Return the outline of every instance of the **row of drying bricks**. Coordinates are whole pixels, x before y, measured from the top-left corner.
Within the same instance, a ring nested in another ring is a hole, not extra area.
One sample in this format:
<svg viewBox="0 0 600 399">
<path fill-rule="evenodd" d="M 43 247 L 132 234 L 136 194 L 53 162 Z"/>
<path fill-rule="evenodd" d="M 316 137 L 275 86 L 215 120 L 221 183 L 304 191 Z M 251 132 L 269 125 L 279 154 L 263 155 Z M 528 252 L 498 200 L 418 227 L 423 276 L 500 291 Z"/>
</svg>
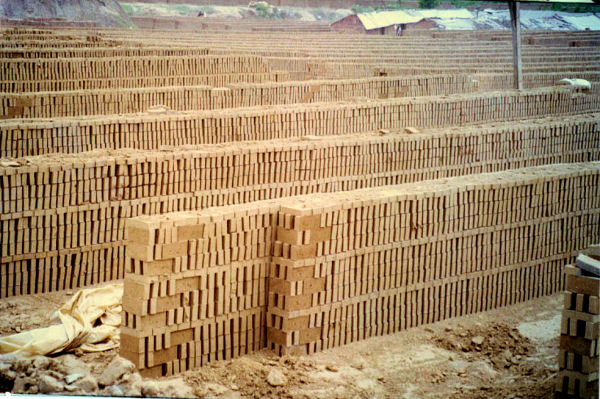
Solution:
<svg viewBox="0 0 600 399">
<path fill-rule="evenodd" d="M 112 116 L 81 118 L 59 118 L 52 122 L 9 120 L 0 123 L 2 156 L 16 157 L 58 152 L 79 152 L 102 148 L 126 148 L 154 149 L 166 145 L 210 144 L 216 143 L 283 138 L 312 135 L 337 135 L 372 131 L 380 129 L 402 129 L 407 126 L 426 127 L 439 127 L 466 124 L 529 118 L 540 116 L 593 112 L 599 109 L 600 96 L 592 94 L 581 96 L 567 88 L 560 89 L 556 88 L 504 93 L 500 95 L 480 94 L 463 94 L 435 100 L 427 97 L 341 104 L 321 103 L 317 105 L 289 105 L 267 110 L 254 108 L 212 111 L 199 111 L 173 115 Z"/>
<path fill-rule="evenodd" d="M 428 175 L 442 177 L 476 172 L 502 170 L 519 164 L 530 166 L 546 163 L 583 161 L 598 158 L 599 154 L 582 150 L 582 144 L 595 128 L 595 121 L 588 122 L 571 124 L 567 121 L 557 125 L 557 131 L 570 131 L 581 135 L 562 145 L 538 146 L 539 140 L 534 140 L 520 152 L 511 144 L 507 150 L 514 157 L 505 161 L 492 159 L 480 169 L 473 159 L 447 157 L 452 165 L 428 164 L 427 159 L 444 155 L 445 151 L 436 151 L 437 140 L 447 136 L 431 135 L 429 141 L 413 136 L 393 138 L 363 137 L 348 141 L 345 146 L 338 146 L 330 140 L 317 141 L 312 145 L 303 141 L 295 148 L 280 152 L 278 143 L 256 148 L 250 153 L 248 148 L 216 154 L 207 151 L 175 153 L 171 155 L 128 157 L 68 164 L 69 158 L 80 160 L 77 156 L 54 158 L 54 164 L 46 157 L 39 158 L 39 163 L 17 167 L 10 165 L 0 169 L 0 176 L 6 201 L 2 203 L 4 215 L 1 222 L 3 257 L 25 254 L 32 238 L 31 229 L 43 229 L 36 232 L 39 240 L 49 243 L 47 227 L 54 226 L 58 240 L 52 240 L 54 249 L 65 249 L 72 245 L 61 246 L 61 242 L 70 237 L 77 241 L 80 233 L 94 233 L 82 236 L 96 241 L 85 240 L 74 247 L 102 242 L 102 237 L 112 240 L 116 226 L 110 220 L 136 216 L 141 209 L 134 205 L 147 203 L 146 212 L 158 213 L 164 201 L 215 196 L 213 189 L 226 190 L 230 192 L 257 192 L 256 199 L 269 199 L 290 194 L 341 190 L 354 187 L 350 184 L 323 186 L 323 182 L 357 182 L 359 187 L 420 180 Z M 473 156 L 486 159 L 486 150 L 478 149 L 481 136 L 457 134 L 444 144 L 453 144 L 454 153 L 469 141 Z M 316 159 L 318 153 L 328 159 L 348 162 L 327 169 L 328 173 L 309 174 L 303 170 L 319 170 L 314 163 L 305 161 L 307 155 Z M 426 158 L 409 162 L 393 158 L 392 154 L 417 154 Z M 554 130 L 536 127 L 531 130 L 547 135 L 554 136 Z M 250 180 L 262 169 L 262 181 Z M 366 176 L 360 179 L 348 178 L 356 172 Z M 531 133 L 530 126 L 524 125 L 516 128 Z M 59 229 L 66 229 L 73 224 L 80 226 L 72 226 L 71 235 Z M 174 210 L 193 209 L 194 203 L 190 201 L 187 208 Z M 278 186 L 276 190 L 262 190 L 273 185 Z M 259 163 L 270 167 L 263 169 L 256 167 Z M 527 153 L 527 157 L 517 158 L 519 153 Z M 507 130 L 508 137 L 514 137 L 514 132 Z M 368 169 L 364 163 L 374 161 Z M 553 156 L 557 152 L 563 155 L 559 158 Z M 553 141 L 539 138 L 549 144 Z"/>
<path fill-rule="evenodd" d="M 472 78 L 466 75 L 451 78 L 442 76 L 433 75 L 429 77 L 399 78 L 374 78 L 326 82 L 322 81 L 250 84 L 232 84 L 216 88 L 206 86 L 156 87 L 152 88 L 47 92 L 35 93 L 0 93 L 0 119 L 18 118 L 34 118 L 145 112 L 155 106 L 163 106 L 170 110 L 189 111 L 299 103 L 346 100 L 358 97 L 375 98 L 429 96 L 468 92 L 472 92 L 475 88 Z"/>
<path fill-rule="evenodd" d="M 466 273 L 413 285 L 410 289 L 401 287 L 356 297 L 338 297 L 337 301 L 327 303 L 328 296 L 319 294 L 326 286 L 324 277 L 333 270 L 320 266 L 317 247 L 310 243 L 311 237 L 316 240 L 330 240 L 334 225 L 328 227 L 328 214 L 333 224 L 333 214 L 343 215 L 358 207 L 364 207 L 366 217 L 370 207 L 377 206 L 377 198 L 391 204 L 430 196 L 419 184 L 407 185 L 418 192 L 404 195 L 402 188 L 389 188 L 391 192 L 368 190 L 367 199 L 358 200 L 355 193 L 336 194 L 332 197 L 313 196 L 293 201 L 280 200 L 281 204 L 267 203 L 264 208 L 254 208 L 244 205 L 239 212 L 249 219 L 248 228 L 260 226 L 266 220 L 264 216 L 275 209 L 280 213 L 279 221 L 288 232 L 302 232 L 302 243 L 306 236 L 303 232 L 310 231 L 307 245 L 290 244 L 289 256 L 273 257 L 269 273 L 269 300 L 267 320 L 268 329 L 267 338 L 280 353 L 309 352 L 328 346 L 329 332 L 323 333 L 327 316 L 319 315 L 351 305 L 356 309 L 356 304 L 364 300 L 370 301 L 376 313 L 390 308 L 390 301 L 395 304 L 392 309 L 405 307 L 407 295 L 417 307 L 408 314 L 422 314 L 414 320 L 429 320 L 445 314 L 446 310 L 430 315 L 422 309 L 438 306 L 427 303 L 425 299 L 435 301 L 447 297 L 447 286 L 457 287 L 458 281 L 469 280 L 471 287 L 488 274 L 496 274 L 506 289 L 532 292 L 518 297 L 524 298 L 550 293 L 560 288 L 562 279 L 559 272 L 562 262 L 577 248 L 571 248 L 567 254 L 557 247 L 540 259 L 531 259 L 515 265 L 501 266 L 491 270 Z M 126 288 L 124 294 L 124 303 L 136 305 L 124 305 L 124 333 L 137 342 L 137 348 L 145 348 L 136 354 L 135 362 L 150 375 L 170 373 L 176 363 L 178 368 L 193 367 L 182 353 L 182 344 L 168 351 L 168 355 L 182 355 L 186 359 L 174 357 L 160 364 L 149 360 L 148 350 L 158 337 L 180 330 L 203 328 L 220 320 L 227 323 L 248 311 L 265 311 L 262 303 L 244 302 L 246 309 L 237 307 L 231 315 L 226 314 L 228 300 L 225 292 L 238 284 L 233 280 L 240 274 L 228 272 L 257 261 L 228 261 L 227 255 L 218 256 L 218 249 L 210 256 L 211 251 L 190 252 L 190 243 L 214 236 L 216 246 L 228 231 L 246 227 L 243 221 L 239 227 L 235 220 L 236 206 L 197 213 L 175 214 L 135 219 L 131 222 L 127 249 L 131 264 L 130 273 L 126 274 Z M 558 167 L 533 168 L 523 173 L 521 184 L 567 179 L 580 179 L 589 173 L 597 177 L 598 167 L 579 165 L 579 168 Z M 202 352 L 196 355 L 207 361 L 238 352 L 231 347 L 235 334 L 225 332 L 223 337 L 200 334 Z M 379 314 L 366 317 L 373 330 L 358 337 L 387 332 L 399 328 L 401 324 L 385 325 Z M 585 226 L 580 229 L 574 224 L 572 241 L 579 245 L 590 245 L 589 240 L 600 240 Z M 224 301 L 221 314 L 211 317 L 209 313 L 199 313 L 198 309 L 209 309 L 211 301 Z M 598 216 L 599 204 L 584 205 L 581 201 L 574 204 L 583 212 Z M 531 289 L 529 275 L 518 271 L 527 267 L 533 275 L 546 274 L 539 281 L 540 286 Z M 488 182 L 498 179 L 511 179 L 510 172 L 487 175 Z M 417 306 L 417 298 L 408 293 L 414 290 L 426 290 L 427 295 L 421 296 L 421 304 Z M 555 227 L 549 229 L 554 238 L 562 241 L 564 232 Z M 443 301 L 442 309 L 449 309 L 467 301 L 464 297 L 448 305 Z M 463 189 L 467 188 L 467 179 L 449 179 Z M 504 301 L 514 302 L 515 294 L 499 292 Z M 565 188 L 559 200 L 566 201 L 573 191 Z M 520 223 L 534 225 L 544 222 L 532 215 L 532 220 Z M 458 235 L 470 230 L 465 225 L 456 225 Z M 560 225 L 569 213 L 559 213 L 556 226 Z M 502 183 L 510 188 L 512 184 L 519 185 L 519 177 L 512 177 L 514 182 Z M 277 227 L 275 245 L 280 235 L 290 237 Z M 485 191 L 484 178 L 474 186 Z M 342 250 L 341 255 L 358 256 L 350 250 Z M 181 302 L 183 292 L 189 292 L 188 302 Z M 331 342 L 343 343 L 348 339 L 334 338 Z M 342 331 L 339 326 L 331 324 L 331 331 Z M 496 290 L 497 284 L 493 284 L 482 290 Z M 437 297 L 428 291 L 437 286 Z M 209 259 L 209 263 L 199 260 L 202 254 Z M 198 269 L 188 266 L 192 260 Z M 388 320 L 397 320 L 387 313 Z M 204 288 L 208 291 L 203 302 Z M 273 295 L 282 295 L 283 301 Z M 596 191 L 587 195 L 598 196 Z M 517 228 L 518 223 L 507 228 Z M 220 287 L 221 292 L 215 292 L 216 287 Z M 309 216 L 313 212 L 317 212 L 317 216 Z M 549 268 L 546 263 L 555 265 Z"/>
</svg>

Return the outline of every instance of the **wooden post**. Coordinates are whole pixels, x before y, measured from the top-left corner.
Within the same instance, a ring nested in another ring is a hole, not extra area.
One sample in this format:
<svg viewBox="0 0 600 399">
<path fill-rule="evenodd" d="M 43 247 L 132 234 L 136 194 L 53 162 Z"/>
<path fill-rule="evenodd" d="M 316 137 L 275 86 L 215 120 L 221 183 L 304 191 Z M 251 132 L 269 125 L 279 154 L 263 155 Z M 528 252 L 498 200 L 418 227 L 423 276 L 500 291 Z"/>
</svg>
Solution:
<svg viewBox="0 0 600 399">
<path fill-rule="evenodd" d="M 520 5 L 519 1 L 508 1 L 508 5 L 511 19 L 512 35 L 513 53 L 514 75 L 515 88 L 519 90 L 523 88 L 522 67 L 521 50 L 520 18 Z"/>
</svg>

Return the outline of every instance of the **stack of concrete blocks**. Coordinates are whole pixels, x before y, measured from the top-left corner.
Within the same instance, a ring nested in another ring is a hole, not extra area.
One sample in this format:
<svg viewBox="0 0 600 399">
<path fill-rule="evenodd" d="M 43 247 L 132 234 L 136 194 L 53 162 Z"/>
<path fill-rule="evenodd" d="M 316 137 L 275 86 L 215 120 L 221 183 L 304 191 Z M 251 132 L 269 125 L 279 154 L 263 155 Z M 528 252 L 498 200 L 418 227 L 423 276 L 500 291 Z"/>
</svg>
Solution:
<svg viewBox="0 0 600 399">
<path fill-rule="evenodd" d="M 559 121 L 552 119 L 480 126 L 475 129 L 455 128 L 423 132 L 416 134 L 360 135 L 333 137 L 313 137 L 307 140 L 281 140 L 247 143 L 243 146 L 208 145 L 157 152 L 136 150 L 100 151 L 85 154 L 51 155 L 0 162 L 0 181 L 3 197 L 0 221 L 0 269 L 0 297 L 76 288 L 124 277 L 124 219 L 139 216 L 201 209 L 304 194 L 333 192 L 547 164 L 600 160 L 599 117 L 595 115 L 587 118 L 567 117 Z"/>
<path fill-rule="evenodd" d="M 597 398 L 600 394 L 598 373 L 600 361 L 600 351 L 599 347 L 600 335 L 600 246 L 596 245 L 587 249 L 580 254 L 575 265 L 569 265 L 565 267 L 566 287 L 564 307 L 562 318 L 559 357 L 559 372 L 556 379 L 556 388 L 555 399 L 572 399 L 576 398 L 587 399 Z M 579 267 L 580 261 L 596 269 L 594 273 L 590 273 Z"/>
<path fill-rule="evenodd" d="M 266 346 L 280 353 L 308 353 L 438 320 L 504 306 L 560 291 L 563 287 L 562 267 L 582 248 L 600 240 L 600 162 L 565 165 L 555 165 L 330 194 L 315 194 L 193 212 L 138 218 L 128 221 L 127 270 L 125 276 L 123 334 L 137 344 L 122 346 L 122 355 L 131 360 L 148 375 L 167 375 L 192 366 L 188 358 L 202 358 L 198 364 L 237 355 Z M 254 327 L 260 344 L 237 350 L 235 321 L 246 311 L 259 313 L 261 322 Z M 158 363 L 155 358 L 157 335 L 188 330 L 186 343 L 180 339 Z M 253 283 L 242 293 L 260 298 L 251 302 L 240 297 L 240 267 L 259 264 Z M 228 334 L 209 326 L 224 321 L 231 326 Z M 189 355 L 192 343 L 196 351 L 194 356 Z"/>
<path fill-rule="evenodd" d="M 307 136 L 319 136 L 361 133 L 383 129 L 403 129 L 408 126 L 423 128 L 462 125 L 470 123 L 487 123 L 554 115 L 566 115 L 593 112 L 600 108 L 600 96 L 593 94 L 585 95 L 564 87 L 525 90 L 516 92 L 455 94 L 445 97 L 424 97 L 361 101 L 345 103 L 322 103 L 283 105 L 266 109 L 262 107 L 241 108 L 229 110 L 195 111 L 177 113 L 56 118 L 52 121 L 11 119 L 0 121 L 0 157 L 18 157 L 51 153 L 73 153 L 105 148 L 157 149 L 167 145 L 210 144 Z"/>
</svg>

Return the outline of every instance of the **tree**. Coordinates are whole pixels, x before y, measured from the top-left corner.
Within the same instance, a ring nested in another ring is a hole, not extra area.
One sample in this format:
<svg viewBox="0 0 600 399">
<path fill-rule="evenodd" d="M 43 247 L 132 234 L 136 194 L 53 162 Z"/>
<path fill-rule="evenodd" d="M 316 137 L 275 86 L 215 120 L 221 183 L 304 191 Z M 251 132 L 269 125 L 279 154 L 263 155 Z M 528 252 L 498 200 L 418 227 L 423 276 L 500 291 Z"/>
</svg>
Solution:
<svg viewBox="0 0 600 399">
<path fill-rule="evenodd" d="M 419 0 L 419 7 L 425 9 L 432 9 L 436 8 L 439 4 L 439 0 Z"/>
</svg>

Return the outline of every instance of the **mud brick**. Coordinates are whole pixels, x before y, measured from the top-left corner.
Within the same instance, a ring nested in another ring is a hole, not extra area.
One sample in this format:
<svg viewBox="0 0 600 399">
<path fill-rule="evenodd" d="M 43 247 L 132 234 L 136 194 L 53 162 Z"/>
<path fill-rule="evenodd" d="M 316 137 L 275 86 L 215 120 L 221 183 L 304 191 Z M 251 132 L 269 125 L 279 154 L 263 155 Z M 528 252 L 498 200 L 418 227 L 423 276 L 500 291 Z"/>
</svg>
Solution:
<svg viewBox="0 0 600 399">
<path fill-rule="evenodd" d="M 560 350 L 559 353 L 559 369 L 566 369 L 581 372 L 579 373 L 588 374 L 598 372 L 600 360 L 598 357 L 591 357 Z"/>
<path fill-rule="evenodd" d="M 322 332 L 322 328 L 318 327 L 314 327 L 316 328 L 306 329 L 300 330 L 299 333 L 298 343 L 299 345 L 303 345 L 312 342 L 318 341 L 321 337 Z"/>
<path fill-rule="evenodd" d="M 168 275 L 174 272 L 174 267 L 175 263 L 173 259 L 168 259 L 164 260 L 157 260 L 149 262 L 141 261 L 141 274 L 144 275 L 151 276 Z"/>
<path fill-rule="evenodd" d="M 330 225 L 329 227 L 325 227 L 318 229 L 313 229 L 309 230 L 310 234 L 309 236 L 310 238 L 308 244 L 329 240 L 331 237 L 331 233 L 332 229 Z"/>
<path fill-rule="evenodd" d="M 325 279 L 323 278 L 313 278 L 311 279 L 306 279 L 302 281 L 302 293 L 305 294 L 310 294 L 325 290 Z"/>
<path fill-rule="evenodd" d="M 579 274 L 566 274 L 566 289 L 572 292 L 575 292 L 581 294 L 593 296 L 597 297 L 600 296 L 600 278 L 595 278 L 591 277 L 583 276 Z"/>
<path fill-rule="evenodd" d="M 163 365 L 156 365 L 156 366 L 140 369 L 140 373 L 142 377 L 147 378 L 157 378 L 161 377 L 166 376 L 166 374 L 163 369 Z"/>
<path fill-rule="evenodd" d="M 272 328 L 267 328 L 267 339 L 269 343 L 274 343 L 286 347 L 293 345 L 293 331 L 285 332 L 278 329 Z"/>
<path fill-rule="evenodd" d="M 189 328 L 185 330 L 174 331 L 171 335 L 171 345 L 180 345 L 194 340 L 194 330 L 193 328 Z"/>
<path fill-rule="evenodd" d="M 280 263 L 280 268 L 281 272 L 286 280 L 293 281 L 298 281 L 302 280 L 306 278 L 312 278 L 315 273 L 315 266 L 311 265 L 296 267 L 288 267 L 284 265 L 282 260 L 277 260 L 276 262 Z"/>
<path fill-rule="evenodd" d="M 148 351 L 146 354 L 148 367 L 152 367 L 160 364 L 167 363 L 177 358 L 178 353 L 178 349 L 176 346 L 172 346 L 172 347 L 161 350 L 155 351 Z"/>
<path fill-rule="evenodd" d="M 570 310 L 563 310 L 562 314 L 561 333 L 563 335 L 582 337 L 592 340 L 600 338 L 600 315 L 596 315 Z"/>
<path fill-rule="evenodd" d="M 146 245 L 154 245 L 155 235 L 155 229 L 141 228 L 134 225 L 127 225 L 127 239 L 131 242 Z"/>
<path fill-rule="evenodd" d="M 598 347 L 598 339 L 591 340 L 581 337 L 574 337 L 563 335 L 561 335 L 560 340 L 560 349 L 566 351 L 580 355 L 594 357 L 598 357 L 600 354 Z"/>
<path fill-rule="evenodd" d="M 314 215 L 298 216 L 293 217 L 293 229 L 297 231 L 312 230 L 319 230 L 321 226 L 321 217 L 318 213 Z"/>
<path fill-rule="evenodd" d="M 127 247 L 127 256 L 128 256 L 134 259 L 149 262 L 153 261 L 155 258 L 154 253 L 154 249 L 152 246 L 144 245 L 145 244 L 130 243 Z"/>
<path fill-rule="evenodd" d="M 582 398 L 593 398 L 597 397 L 598 389 L 598 373 L 588 374 L 583 374 L 575 371 L 563 370 L 558 372 L 556 379 L 556 391 L 560 393 Z"/>
<path fill-rule="evenodd" d="M 269 288 L 270 292 L 277 294 L 286 295 L 292 295 L 292 288 L 296 285 L 292 282 L 288 281 L 277 278 L 271 278 L 269 281 Z"/>
<path fill-rule="evenodd" d="M 311 258 L 316 256 L 316 252 L 317 248 L 316 244 L 310 244 L 306 245 L 290 245 L 290 253 L 289 257 L 293 260 L 299 260 Z"/>
<path fill-rule="evenodd" d="M 286 229 L 278 225 L 276 233 L 278 240 L 290 244 L 300 245 L 303 244 L 303 232 L 299 231 Z"/>
<path fill-rule="evenodd" d="M 184 256 L 188 254 L 188 241 L 182 241 L 180 242 L 174 242 L 176 243 L 158 245 L 154 247 L 154 259 L 160 260 L 163 259 L 170 259 L 179 257 Z"/>
<path fill-rule="evenodd" d="M 191 276 L 193 277 L 182 278 L 175 280 L 175 293 L 180 294 L 186 292 L 194 291 L 200 289 L 200 281 L 201 281 L 199 277 Z"/>
<path fill-rule="evenodd" d="M 121 331 L 120 336 L 120 349 L 121 351 L 125 350 L 134 353 L 143 353 L 146 349 L 146 341 L 147 337 L 139 337 L 131 335 Z"/>
<path fill-rule="evenodd" d="M 309 324 L 309 316 L 301 316 L 294 318 L 283 318 L 281 326 L 277 327 L 284 331 L 293 331 L 305 329 Z"/>
<path fill-rule="evenodd" d="M 127 295 L 123 297 L 122 302 L 123 310 L 130 313 L 138 315 L 147 315 L 150 311 L 150 304 L 148 299 L 143 299 L 133 296 Z"/>
<path fill-rule="evenodd" d="M 124 292 L 127 292 L 127 297 L 133 298 L 140 301 L 146 300 L 150 298 L 150 284 L 143 284 L 139 282 L 130 279 L 126 279 L 124 282 Z"/>
<path fill-rule="evenodd" d="M 296 310 L 307 309 L 311 307 L 312 301 L 312 295 L 300 295 L 298 296 L 285 296 L 284 298 L 283 309 L 292 311 Z"/>
<path fill-rule="evenodd" d="M 600 302 L 597 296 L 592 296 L 583 294 L 579 294 L 574 292 L 564 292 L 565 300 L 564 305 L 565 309 L 574 310 L 578 311 L 592 314 L 596 315 L 600 314 Z"/>
</svg>

